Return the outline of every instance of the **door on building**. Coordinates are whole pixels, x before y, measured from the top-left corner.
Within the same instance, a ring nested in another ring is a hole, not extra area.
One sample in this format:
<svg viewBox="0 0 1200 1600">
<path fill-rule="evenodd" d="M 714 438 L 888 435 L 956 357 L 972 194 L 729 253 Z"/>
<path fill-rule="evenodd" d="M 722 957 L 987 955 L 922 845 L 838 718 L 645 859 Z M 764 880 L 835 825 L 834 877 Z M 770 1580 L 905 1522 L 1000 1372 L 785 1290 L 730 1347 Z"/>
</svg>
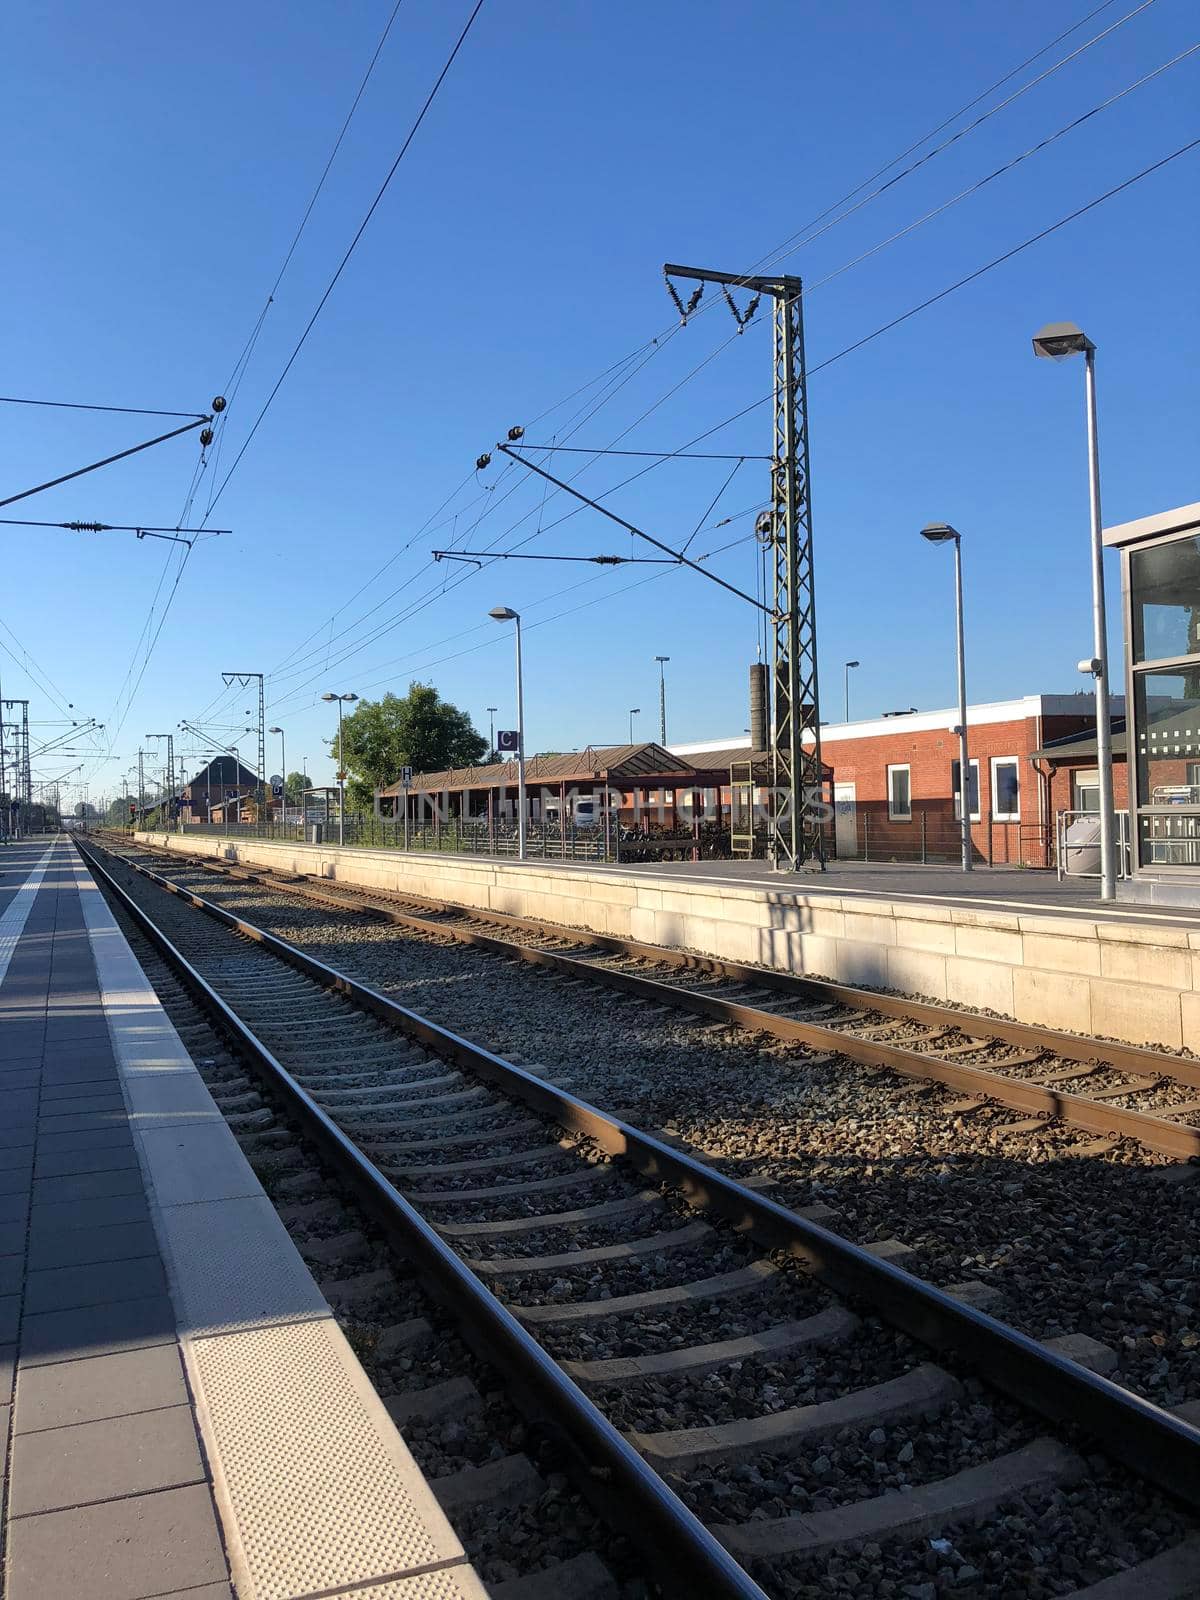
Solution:
<svg viewBox="0 0 1200 1600">
<path fill-rule="evenodd" d="M 855 858 L 859 853 L 857 831 L 856 784 L 852 782 L 839 782 L 834 785 L 835 830 L 835 843 L 837 858 L 842 859 Z"/>
</svg>

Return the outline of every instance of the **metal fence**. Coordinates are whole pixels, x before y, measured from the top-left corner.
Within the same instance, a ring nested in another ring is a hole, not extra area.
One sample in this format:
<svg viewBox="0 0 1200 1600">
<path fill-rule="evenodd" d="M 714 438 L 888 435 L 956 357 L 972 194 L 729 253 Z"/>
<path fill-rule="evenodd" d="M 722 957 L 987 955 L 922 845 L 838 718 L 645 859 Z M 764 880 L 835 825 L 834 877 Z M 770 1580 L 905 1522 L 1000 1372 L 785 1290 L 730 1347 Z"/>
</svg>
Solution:
<svg viewBox="0 0 1200 1600">
<path fill-rule="evenodd" d="M 346 816 L 342 838 L 336 820 L 285 824 L 271 820 L 262 822 L 186 823 L 178 830 L 183 837 L 213 837 L 333 845 L 343 841 L 346 847 L 516 857 L 519 850 L 517 828 L 513 822 L 454 817 L 406 826 L 403 820 L 355 814 Z M 556 820 L 544 818 L 529 823 L 526 844 L 527 859 L 628 863 L 728 859 L 731 855 L 730 830 L 704 821 L 672 828 L 651 823 L 636 827 L 619 825 L 614 816 L 607 824 L 561 826 Z M 761 841 L 764 854 L 769 837 L 764 831 Z"/>
<path fill-rule="evenodd" d="M 961 822 L 945 804 L 934 807 L 913 806 L 909 819 L 890 818 L 885 808 L 859 805 L 853 815 L 840 814 L 835 847 L 839 858 L 882 864 L 891 863 L 942 865 L 960 862 L 962 847 Z M 977 863 L 993 866 L 1049 867 L 1050 861 L 1048 830 L 1038 823 L 988 817 L 972 823 L 973 857 Z"/>
</svg>

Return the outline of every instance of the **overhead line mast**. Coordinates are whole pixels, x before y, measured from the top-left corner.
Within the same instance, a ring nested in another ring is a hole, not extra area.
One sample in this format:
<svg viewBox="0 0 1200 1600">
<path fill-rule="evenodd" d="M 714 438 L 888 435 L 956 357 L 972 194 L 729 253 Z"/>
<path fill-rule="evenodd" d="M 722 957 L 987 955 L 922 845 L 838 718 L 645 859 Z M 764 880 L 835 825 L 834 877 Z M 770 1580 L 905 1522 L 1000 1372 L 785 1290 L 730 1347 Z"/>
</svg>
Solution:
<svg viewBox="0 0 1200 1600">
<path fill-rule="evenodd" d="M 772 736 L 774 804 L 772 814 L 772 847 L 776 868 L 793 872 L 812 860 L 824 871 L 825 855 L 821 821 L 822 779 L 810 485 L 810 470 L 801 278 L 789 275 L 763 276 L 732 274 L 668 263 L 663 267 L 668 289 L 684 324 L 697 306 L 705 283 L 719 284 L 740 328 L 752 318 L 760 297 L 770 296 L 774 312 L 774 446 L 771 461 L 771 509 L 762 516 L 764 536 L 769 539 L 774 577 L 774 710 Z M 673 287 L 672 278 L 690 279 L 699 284 L 686 306 Z M 729 290 L 746 288 L 754 297 L 744 312 L 737 309 Z"/>
</svg>

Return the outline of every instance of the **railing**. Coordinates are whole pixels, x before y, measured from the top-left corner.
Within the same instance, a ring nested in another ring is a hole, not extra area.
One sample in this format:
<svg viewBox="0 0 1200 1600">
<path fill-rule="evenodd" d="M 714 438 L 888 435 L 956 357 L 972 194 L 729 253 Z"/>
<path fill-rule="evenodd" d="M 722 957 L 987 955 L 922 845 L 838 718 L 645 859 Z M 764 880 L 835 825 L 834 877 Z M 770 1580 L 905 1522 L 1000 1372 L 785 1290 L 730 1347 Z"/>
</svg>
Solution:
<svg viewBox="0 0 1200 1600">
<path fill-rule="evenodd" d="M 1056 871 L 1060 881 L 1067 876 L 1100 877 L 1100 819 L 1097 811 L 1068 810 L 1056 813 Z M 1116 869 L 1118 879 L 1128 878 L 1131 870 L 1129 812 L 1121 810 L 1115 812 L 1117 827 Z"/>
<path fill-rule="evenodd" d="M 891 818 L 883 805 L 856 806 L 853 843 L 848 837 L 847 814 L 842 812 L 838 857 L 882 864 L 893 863 L 935 865 L 958 864 L 962 857 L 962 825 L 947 804 L 926 807 L 915 802 L 909 819 Z M 973 861 L 989 866 L 1049 867 L 1049 830 L 1036 822 L 1023 823 L 1018 819 L 988 817 L 971 822 Z"/>
<path fill-rule="evenodd" d="M 408 827 L 407 838 L 403 820 L 353 814 L 346 817 L 340 835 L 337 820 L 311 819 L 307 824 L 274 822 L 210 824 L 189 822 L 181 831 L 186 838 L 202 836 L 332 845 L 344 843 L 346 847 L 512 856 L 519 854 L 516 825 L 458 818 Z M 529 826 L 526 849 L 530 858 L 603 861 L 611 858 L 615 842 L 615 827 L 607 849 L 603 828 L 568 826 L 565 831 L 556 824 L 544 820 Z"/>
</svg>

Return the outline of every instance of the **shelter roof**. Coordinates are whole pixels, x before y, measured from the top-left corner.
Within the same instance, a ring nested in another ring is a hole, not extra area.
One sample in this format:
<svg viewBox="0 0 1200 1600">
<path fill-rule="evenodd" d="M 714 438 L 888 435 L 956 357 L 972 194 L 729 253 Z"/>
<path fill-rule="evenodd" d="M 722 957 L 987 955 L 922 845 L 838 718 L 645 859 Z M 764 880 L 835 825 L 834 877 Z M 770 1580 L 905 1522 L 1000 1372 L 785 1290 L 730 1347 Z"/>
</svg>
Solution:
<svg viewBox="0 0 1200 1600">
<path fill-rule="evenodd" d="M 555 783 L 590 783 L 603 780 L 692 781 L 698 770 L 689 760 L 674 754 L 654 742 L 606 746 L 588 746 L 578 751 L 535 755 L 526 761 L 526 782 L 530 784 Z M 414 792 L 430 792 L 448 789 L 483 789 L 517 783 L 517 761 L 509 761 L 415 774 L 409 788 Z M 394 783 L 379 790 L 382 798 L 402 794 L 402 785 Z"/>
<path fill-rule="evenodd" d="M 229 784 L 234 787 L 257 786 L 258 780 L 257 775 L 238 761 L 236 779 L 221 775 L 228 772 L 228 764 L 232 758 L 226 754 L 216 756 L 198 771 L 194 777 L 185 781 L 182 788 L 206 787 L 211 773 L 213 789 Z"/>
</svg>

